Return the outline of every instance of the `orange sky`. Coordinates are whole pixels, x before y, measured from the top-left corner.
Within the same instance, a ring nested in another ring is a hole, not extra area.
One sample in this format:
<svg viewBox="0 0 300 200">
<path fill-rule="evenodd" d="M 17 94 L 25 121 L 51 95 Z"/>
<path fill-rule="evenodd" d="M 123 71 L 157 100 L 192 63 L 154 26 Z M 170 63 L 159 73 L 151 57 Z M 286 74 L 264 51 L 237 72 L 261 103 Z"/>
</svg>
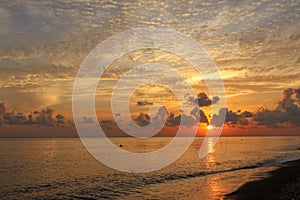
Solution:
<svg viewBox="0 0 300 200">
<path fill-rule="evenodd" d="M 72 93 L 76 74 L 87 55 L 100 43 L 115 35 L 131 29 L 151 26 L 168 28 L 183 34 L 201 44 L 217 67 L 224 85 L 226 96 L 218 96 L 219 101 L 199 107 L 211 123 L 216 127 L 221 113 L 216 110 L 212 112 L 212 105 L 217 107 L 226 99 L 227 115 L 223 135 L 240 135 L 299 134 L 300 108 L 300 59 L 299 55 L 300 45 L 299 2 L 295 1 L 280 2 L 274 1 L 261 2 L 243 1 L 161 1 L 136 1 L 132 2 L 122 1 L 115 2 L 107 1 L 98 2 L 77 0 L 66 3 L 62 1 L 53 2 L 45 1 L 0 2 L 1 23 L 0 34 L 0 101 L 5 103 L 5 108 L 0 106 L 0 137 L 9 135 L 18 136 L 24 130 L 26 136 L 37 136 L 36 131 L 42 130 L 44 136 L 53 136 L 60 132 L 65 136 L 74 135 L 74 126 L 72 117 Z M 172 67 L 182 75 L 184 81 L 178 81 L 168 69 L 157 69 L 156 76 L 179 88 L 182 95 L 186 95 L 186 104 L 204 100 L 196 98 L 199 93 L 205 93 L 207 97 L 206 102 L 213 101 L 215 94 L 210 94 L 204 80 L 217 78 L 215 73 L 198 73 L 192 65 L 180 56 L 162 49 L 140 49 L 140 50 L 128 52 L 114 60 L 101 77 L 95 95 L 95 103 L 98 120 L 111 120 L 115 117 L 111 110 L 111 98 L 116 84 L 125 74 L 133 70 L 119 95 L 127 95 L 133 82 L 139 79 L 145 79 L 145 69 L 134 70 L 137 65 L 158 63 Z M 192 114 L 181 112 L 177 98 L 168 88 L 161 85 L 150 83 L 135 90 L 130 99 L 129 108 L 132 119 L 138 123 L 148 123 L 147 121 L 137 122 L 140 113 L 148 114 L 152 104 L 165 106 L 168 113 L 167 120 L 169 124 L 166 129 L 171 129 L 178 124 L 170 119 L 171 111 L 175 116 Z M 188 94 L 182 86 L 184 82 L 191 85 L 195 94 Z M 112 135 L 119 135 L 114 123 L 108 128 L 116 131 Z M 47 108 L 53 109 L 53 113 L 41 112 Z M 37 111 L 30 121 L 28 114 Z M 88 115 L 82 123 L 91 122 Z M 129 45 L 136 45 L 131 40 L 125 41 Z M 56 117 L 59 112 L 64 118 Z M 245 111 L 249 111 L 251 116 L 246 115 Z M 199 126 L 206 126 L 202 122 Z M 106 55 L 107 59 L 112 55 Z"/>
</svg>

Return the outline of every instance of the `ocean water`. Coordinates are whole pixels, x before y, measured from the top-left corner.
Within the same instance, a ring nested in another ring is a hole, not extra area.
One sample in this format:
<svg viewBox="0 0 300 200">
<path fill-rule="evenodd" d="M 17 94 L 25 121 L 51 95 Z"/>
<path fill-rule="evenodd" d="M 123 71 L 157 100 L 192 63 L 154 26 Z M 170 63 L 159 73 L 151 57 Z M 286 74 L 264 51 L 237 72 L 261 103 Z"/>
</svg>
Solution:
<svg viewBox="0 0 300 200">
<path fill-rule="evenodd" d="M 248 181 L 259 179 L 267 175 L 265 172 L 272 170 L 285 161 L 300 159 L 300 137 L 221 137 L 211 152 L 203 159 L 198 159 L 198 154 L 203 138 L 197 138 L 181 158 L 167 167 L 154 172 L 140 174 L 124 173 L 105 166 L 91 156 L 78 139 L 0 139 L 0 199 L 223 199 L 224 195 L 233 191 Z M 110 138 L 116 144 L 122 144 L 125 150 L 136 152 L 144 152 L 153 151 L 167 144 L 171 138 L 153 138 L 149 139 L 125 138 Z"/>
</svg>

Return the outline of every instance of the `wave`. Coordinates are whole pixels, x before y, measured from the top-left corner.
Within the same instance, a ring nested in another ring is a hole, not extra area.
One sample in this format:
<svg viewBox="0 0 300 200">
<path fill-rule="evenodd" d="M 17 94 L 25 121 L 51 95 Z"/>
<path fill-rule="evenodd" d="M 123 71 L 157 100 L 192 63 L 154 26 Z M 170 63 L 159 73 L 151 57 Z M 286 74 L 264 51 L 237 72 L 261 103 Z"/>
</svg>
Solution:
<svg viewBox="0 0 300 200">
<path fill-rule="evenodd" d="M 77 178 L 71 178 L 67 180 L 59 182 L 46 183 L 38 185 L 34 185 L 24 188 L 0 192 L 1 196 L 7 197 L 14 196 L 30 195 L 32 197 L 36 195 L 37 198 L 41 199 L 46 196 L 48 200 L 50 196 L 55 196 L 55 191 L 59 190 L 59 196 L 63 198 L 80 199 L 91 199 L 108 198 L 113 199 L 132 194 L 137 194 L 145 187 L 150 185 L 161 184 L 173 181 L 177 181 L 213 175 L 233 172 L 243 170 L 249 170 L 263 167 L 272 166 L 290 161 L 296 160 L 300 159 L 300 155 L 283 155 L 271 159 L 267 159 L 263 161 L 248 165 L 240 166 L 222 170 L 214 171 L 203 171 L 191 173 L 165 173 L 151 174 L 151 176 L 148 174 L 126 174 L 122 173 L 116 174 L 111 174 L 107 176 L 89 176 Z"/>
</svg>

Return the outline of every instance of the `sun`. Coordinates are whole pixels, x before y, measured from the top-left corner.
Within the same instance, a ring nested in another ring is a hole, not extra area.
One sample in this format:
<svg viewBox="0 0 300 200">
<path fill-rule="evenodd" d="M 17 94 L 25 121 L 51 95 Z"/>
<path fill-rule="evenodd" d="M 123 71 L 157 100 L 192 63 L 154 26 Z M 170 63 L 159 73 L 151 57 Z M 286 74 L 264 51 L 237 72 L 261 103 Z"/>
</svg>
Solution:
<svg viewBox="0 0 300 200">
<path fill-rule="evenodd" d="M 211 130 L 215 128 L 211 125 L 208 125 L 207 128 L 209 130 Z"/>
</svg>

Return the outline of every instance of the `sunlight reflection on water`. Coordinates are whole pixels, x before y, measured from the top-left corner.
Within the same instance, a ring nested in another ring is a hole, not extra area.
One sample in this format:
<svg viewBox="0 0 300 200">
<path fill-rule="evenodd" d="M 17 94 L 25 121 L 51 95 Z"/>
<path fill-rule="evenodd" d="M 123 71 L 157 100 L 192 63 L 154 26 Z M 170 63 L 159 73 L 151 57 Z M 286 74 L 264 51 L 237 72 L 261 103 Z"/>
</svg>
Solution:
<svg viewBox="0 0 300 200">
<path fill-rule="evenodd" d="M 103 165 L 92 157 L 84 148 L 78 139 L 0 139 L 0 188 L 0 196 L 5 199 L 29 199 L 36 198 L 40 199 L 75 198 L 117 198 L 126 199 L 147 198 L 168 199 L 176 197 L 183 199 L 222 199 L 224 194 L 231 192 L 247 181 L 259 178 L 264 175 L 256 173 L 268 171 L 277 163 L 300 157 L 300 153 L 297 149 L 300 141 L 300 137 L 244 137 L 242 138 L 221 138 L 213 150 L 204 158 L 199 160 L 197 153 L 204 138 L 196 138 L 193 144 L 180 159 L 171 165 L 159 171 L 143 174 L 133 174 L 118 172 Z M 131 138 L 110 138 L 116 144 L 123 144 L 125 149 L 136 152 L 154 150 L 168 143 L 171 138 L 153 138 L 143 141 Z M 250 169 L 244 169 L 245 166 L 255 166 Z M 213 138 L 208 140 L 208 145 Z"/>
</svg>

